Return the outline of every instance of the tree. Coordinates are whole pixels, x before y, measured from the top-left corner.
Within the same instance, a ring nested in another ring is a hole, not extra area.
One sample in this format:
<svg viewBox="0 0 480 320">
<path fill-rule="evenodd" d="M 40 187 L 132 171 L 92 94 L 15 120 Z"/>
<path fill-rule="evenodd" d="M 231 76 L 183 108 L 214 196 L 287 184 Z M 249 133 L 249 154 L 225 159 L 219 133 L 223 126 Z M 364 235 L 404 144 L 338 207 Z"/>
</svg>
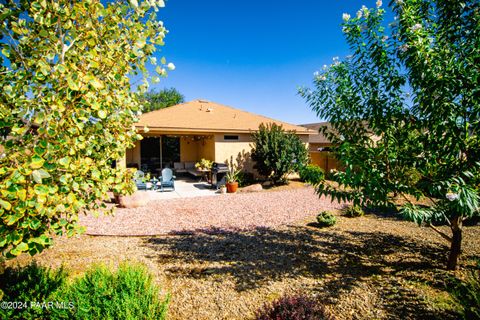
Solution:
<svg viewBox="0 0 480 320">
<path fill-rule="evenodd" d="M 265 125 L 264 123 L 260 124 L 258 132 L 252 133 L 253 143 L 252 154 L 252 158 L 255 162 L 254 168 L 262 175 L 269 179 L 275 184 L 286 181 L 286 174 L 290 173 L 300 168 L 305 165 L 308 159 L 308 153 L 304 144 L 294 132 L 286 132 L 280 124 L 280 126 L 273 123 Z"/>
<path fill-rule="evenodd" d="M 480 3 L 474 0 L 458 2 L 443 0 L 401 0 L 392 2 L 396 20 L 387 28 L 384 24 L 384 11 L 379 0 L 375 9 L 362 8 L 354 18 L 344 13 L 343 30 L 353 55 L 341 62 L 337 60 L 314 77 L 315 90 L 302 89 L 300 93 L 320 117 L 330 121 L 333 129 L 326 134 L 337 144 L 336 155 L 345 165 L 345 171 L 332 175 L 338 186 L 321 184 L 316 191 L 321 195 L 328 195 L 337 200 L 351 200 L 356 204 L 395 207 L 399 204 L 394 195 L 402 196 L 404 204 L 400 208 L 403 215 L 419 224 L 427 224 L 451 244 L 447 268 L 455 270 L 461 249 L 462 235 L 462 221 L 479 214 L 479 191 L 480 109 L 478 88 L 480 55 Z M 451 230 L 450 236 L 434 226 L 439 223 L 447 224 Z M 417 203 L 420 198 L 429 200 L 425 206 Z"/>
<path fill-rule="evenodd" d="M 133 126 L 140 111 L 139 97 L 148 87 L 147 63 L 155 63 L 154 53 L 157 45 L 162 45 L 166 30 L 156 18 L 155 11 L 163 5 L 163 1 L 143 1 L 139 4 L 136 0 L 103 3 L 99 0 L 75 1 L 29 1 L 1 2 L 0 77 L 0 148 L 3 154 L 0 158 L 0 251 L 9 258 L 24 252 L 38 253 L 51 244 L 53 234 L 71 236 L 83 230 L 77 223 L 79 213 L 96 212 L 105 208 L 104 200 L 109 199 L 107 192 L 128 193 L 134 190 L 130 172 L 120 168 L 112 168 L 115 161 L 124 157 L 126 148 L 133 146 L 133 142 L 140 137 Z M 130 76 L 144 73 L 144 82 L 135 93 L 130 90 Z M 166 74 L 163 62 L 156 70 L 160 76 Z M 152 80 L 160 80 L 157 75 Z"/>
<path fill-rule="evenodd" d="M 167 88 L 161 90 L 157 92 L 152 91 L 145 94 L 144 97 L 144 106 L 143 111 L 148 112 L 165 108 L 185 102 L 185 97 L 177 89 L 173 88 Z"/>
</svg>

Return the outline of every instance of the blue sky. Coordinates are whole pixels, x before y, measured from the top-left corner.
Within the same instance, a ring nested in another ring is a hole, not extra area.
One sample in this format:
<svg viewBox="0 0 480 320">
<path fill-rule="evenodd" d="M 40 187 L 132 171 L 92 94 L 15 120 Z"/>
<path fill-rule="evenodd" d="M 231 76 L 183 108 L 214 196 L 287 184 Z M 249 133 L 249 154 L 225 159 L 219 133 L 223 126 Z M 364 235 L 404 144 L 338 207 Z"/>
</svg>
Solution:
<svg viewBox="0 0 480 320">
<path fill-rule="evenodd" d="M 335 56 L 343 57 L 348 55 L 348 49 L 341 31 L 342 13 L 349 13 L 353 16 L 363 3 L 369 7 L 375 7 L 375 1 L 371 0 L 360 1 L 354 0 L 298 0 L 294 1 L 270 0 L 219 1 L 215 0 L 168 0 L 165 7 L 159 13 L 159 17 L 164 23 L 169 32 L 159 56 L 164 56 L 176 65 L 176 70 L 170 72 L 167 78 L 152 87 L 157 90 L 166 87 L 174 87 L 184 94 L 187 100 L 202 98 L 288 122 L 298 124 L 320 121 L 297 93 L 298 86 L 311 86 L 313 73 L 325 64 L 330 64 Z"/>
</svg>

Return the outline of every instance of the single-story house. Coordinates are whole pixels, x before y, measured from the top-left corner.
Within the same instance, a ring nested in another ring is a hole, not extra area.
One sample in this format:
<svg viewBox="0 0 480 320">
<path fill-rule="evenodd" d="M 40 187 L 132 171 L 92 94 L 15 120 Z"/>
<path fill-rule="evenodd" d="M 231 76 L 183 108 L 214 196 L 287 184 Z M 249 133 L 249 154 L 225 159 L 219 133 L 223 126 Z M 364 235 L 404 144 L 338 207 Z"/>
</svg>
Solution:
<svg viewBox="0 0 480 320">
<path fill-rule="evenodd" d="M 332 142 L 321 132 L 319 130 L 323 127 L 332 128 L 328 122 L 321 122 L 317 123 L 303 124 L 301 126 L 316 132 L 309 136 L 308 143 L 309 153 L 311 160 L 312 164 L 319 165 L 326 173 L 333 169 L 338 169 L 339 165 L 338 161 L 336 160 L 331 151 L 331 149 L 333 146 Z"/>
<path fill-rule="evenodd" d="M 252 140 L 251 133 L 258 130 L 260 124 L 274 123 L 278 125 L 282 125 L 285 130 L 293 130 L 305 144 L 308 144 L 309 135 L 316 133 L 307 128 L 280 121 L 220 104 L 204 100 L 195 100 L 181 104 L 142 114 L 136 126 L 143 139 L 136 142 L 135 147 L 127 150 L 124 164 L 128 167 L 135 167 L 147 172 L 157 173 L 163 168 L 168 167 L 176 169 L 190 168 L 202 158 L 220 163 L 226 163 L 231 159 L 246 170 L 253 169 L 250 157 Z"/>
</svg>

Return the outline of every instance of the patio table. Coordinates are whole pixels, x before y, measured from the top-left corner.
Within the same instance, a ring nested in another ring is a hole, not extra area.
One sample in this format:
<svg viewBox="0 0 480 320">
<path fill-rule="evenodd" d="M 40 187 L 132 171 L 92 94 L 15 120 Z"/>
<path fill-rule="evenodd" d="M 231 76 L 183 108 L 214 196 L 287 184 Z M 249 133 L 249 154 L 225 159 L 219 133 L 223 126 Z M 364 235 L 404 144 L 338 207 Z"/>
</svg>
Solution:
<svg viewBox="0 0 480 320">
<path fill-rule="evenodd" d="M 205 182 L 209 183 L 210 180 L 209 177 L 211 174 L 211 170 L 209 169 L 198 169 L 196 170 L 202 173 L 202 176 L 201 174 L 200 178 L 199 182 L 205 181 Z"/>
<path fill-rule="evenodd" d="M 147 190 L 152 190 L 154 191 L 158 189 L 158 184 L 159 180 L 154 177 L 154 178 L 151 179 L 147 182 L 153 185 L 150 186 L 152 187 L 147 187 Z"/>
</svg>

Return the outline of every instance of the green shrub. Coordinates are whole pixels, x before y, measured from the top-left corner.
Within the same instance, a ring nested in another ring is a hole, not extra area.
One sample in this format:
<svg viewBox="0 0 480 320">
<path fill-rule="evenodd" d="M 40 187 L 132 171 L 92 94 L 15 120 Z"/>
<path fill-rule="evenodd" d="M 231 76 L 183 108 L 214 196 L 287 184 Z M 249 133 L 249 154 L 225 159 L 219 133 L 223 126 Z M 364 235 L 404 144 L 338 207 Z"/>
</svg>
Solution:
<svg viewBox="0 0 480 320">
<path fill-rule="evenodd" d="M 240 171 L 237 176 L 237 180 L 239 185 L 239 187 L 244 187 L 252 184 L 255 183 L 255 179 L 253 173 L 250 172 Z"/>
<path fill-rule="evenodd" d="M 63 300 L 73 302 L 74 309 L 63 309 L 55 310 L 58 317 L 80 319 L 165 319 L 166 315 L 169 298 L 168 296 L 163 299 L 160 298 L 158 288 L 154 283 L 152 278 L 143 266 L 136 265 L 122 264 L 116 272 L 112 272 L 104 266 L 97 266 L 86 272 L 86 274 L 72 283 L 62 294 Z"/>
<path fill-rule="evenodd" d="M 323 170 L 323 169 L 318 166 L 310 164 L 304 167 L 299 170 L 300 179 L 305 182 L 315 185 L 319 183 L 325 179 L 325 174 Z"/>
<path fill-rule="evenodd" d="M 350 206 L 345 209 L 344 211 L 344 215 L 351 218 L 364 216 L 364 211 L 360 206 L 356 205 L 352 206 Z"/>
<path fill-rule="evenodd" d="M 462 315 L 463 319 L 480 319 L 480 269 L 477 268 L 477 270 L 472 271 L 466 281 L 461 281 L 455 280 L 453 286 L 452 295 L 457 302 L 462 308 Z"/>
<path fill-rule="evenodd" d="M 39 266 L 34 263 L 24 268 L 7 268 L 4 273 L 0 274 L 0 300 L 8 302 L 27 302 L 26 309 L 24 305 L 19 308 L 0 308 L 0 319 L 159 319 L 165 319 L 166 315 L 169 297 L 161 299 L 159 295 L 159 290 L 144 267 L 136 265 L 122 264 L 116 272 L 112 272 L 103 266 L 97 266 L 86 272 L 86 274 L 69 284 L 66 281 L 68 275 L 64 269 L 53 270 Z M 33 307 L 29 302 L 46 303 L 53 303 L 54 305 L 47 307 Z"/>
<path fill-rule="evenodd" d="M 33 263 L 25 267 L 6 268 L 0 276 L 0 291 L 1 301 L 10 302 L 24 302 L 28 304 L 15 307 L 0 308 L 0 319 L 44 319 L 51 318 L 51 308 L 30 308 L 30 302 L 44 302 L 59 301 L 52 297 L 59 289 L 65 285 L 67 277 L 67 273 L 62 267 L 57 270 L 54 270 L 40 266 L 35 263 Z"/>
<path fill-rule="evenodd" d="M 308 159 L 308 151 L 299 137 L 292 131 L 285 131 L 282 126 L 274 123 L 265 124 L 261 123 L 258 131 L 252 132 L 251 136 L 253 141 L 253 145 L 251 157 L 255 163 L 254 167 L 260 175 L 270 180 L 274 185 L 285 183 L 287 174 L 298 171 L 300 167 L 304 166 Z"/>
<path fill-rule="evenodd" d="M 256 320 L 326 320 L 335 319 L 326 310 L 324 306 L 313 299 L 303 295 L 299 295 L 297 296 L 289 296 L 283 297 L 271 303 L 265 304 L 262 309 L 258 310 L 256 313 Z"/>
<path fill-rule="evenodd" d="M 332 226 L 336 223 L 336 219 L 334 215 L 331 213 L 327 211 L 322 211 L 321 213 L 317 215 L 317 221 L 320 227 L 328 227 Z"/>
</svg>

